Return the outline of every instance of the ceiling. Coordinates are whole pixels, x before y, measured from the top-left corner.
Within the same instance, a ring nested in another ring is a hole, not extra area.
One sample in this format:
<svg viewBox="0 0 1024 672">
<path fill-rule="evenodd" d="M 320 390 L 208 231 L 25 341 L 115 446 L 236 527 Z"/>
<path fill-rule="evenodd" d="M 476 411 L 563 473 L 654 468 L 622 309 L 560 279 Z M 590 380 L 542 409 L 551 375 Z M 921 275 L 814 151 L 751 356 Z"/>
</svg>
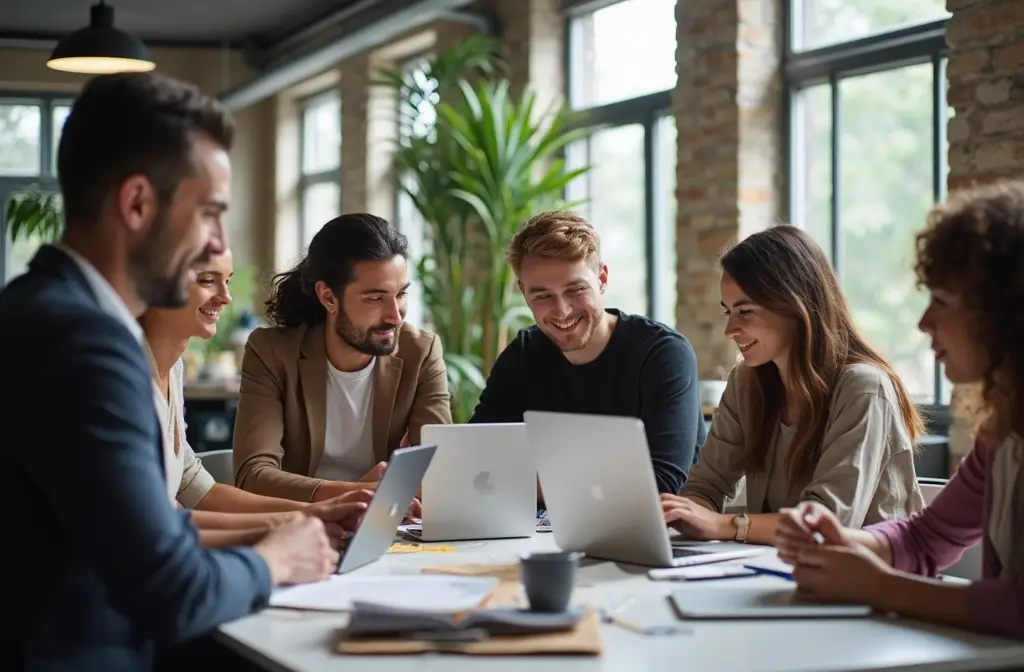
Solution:
<svg viewBox="0 0 1024 672">
<path fill-rule="evenodd" d="M 226 42 L 234 45 L 260 49 L 270 47 L 300 29 L 341 9 L 368 2 L 357 0 L 108 0 L 115 11 L 115 27 L 135 35 L 151 45 L 222 45 Z M 0 0 L 0 40 L 57 39 L 88 24 L 91 5 L 97 0 Z"/>
</svg>

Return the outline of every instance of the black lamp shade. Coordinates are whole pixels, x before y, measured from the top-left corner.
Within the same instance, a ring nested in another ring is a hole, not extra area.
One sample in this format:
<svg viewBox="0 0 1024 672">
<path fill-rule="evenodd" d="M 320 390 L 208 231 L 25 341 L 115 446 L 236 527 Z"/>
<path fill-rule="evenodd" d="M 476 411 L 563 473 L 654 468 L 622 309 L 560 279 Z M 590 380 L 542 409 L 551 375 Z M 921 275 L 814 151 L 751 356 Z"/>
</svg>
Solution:
<svg viewBox="0 0 1024 672">
<path fill-rule="evenodd" d="M 99 3 L 92 6 L 90 25 L 63 38 L 55 48 L 46 66 L 56 70 L 92 74 L 132 71 L 148 71 L 155 68 L 143 43 L 135 37 L 113 27 L 114 10 L 108 5 Z"/>
</svg>

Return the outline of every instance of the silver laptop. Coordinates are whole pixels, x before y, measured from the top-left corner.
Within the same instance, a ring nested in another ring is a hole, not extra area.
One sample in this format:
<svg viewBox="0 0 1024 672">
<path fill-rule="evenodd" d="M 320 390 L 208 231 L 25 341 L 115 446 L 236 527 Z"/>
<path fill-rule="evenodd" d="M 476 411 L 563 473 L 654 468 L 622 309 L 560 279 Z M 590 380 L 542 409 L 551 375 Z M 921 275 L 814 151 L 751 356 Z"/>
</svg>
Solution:
<svg viewBox="0 0 1024 672">
<path fill-rule="evenodd" d="M 496 423 L 492 424 L 428 425 L 422 428 L 421 441 L 438 446 L 421 485 L 423 510 L 421 529 L 409 528 L 409 533 L 425 541 L 530 537 L 536 529 L 537 500 L 535 464 L 523 423 Z"/>
<path fill-rule="evenodd" d="M 420 445 L 394 451 L 362 520 L 342 556 L 336 573 L 343 574 L 379 559 L 388 549 L 395 539 L 398 526 L 404 517 L 418 489 L 435 453 L 436 445 Z"/>
<path fill-rule="evenodd" d="M 663 516 L 643 423 L 636 418 L 528 411 L 523 415 L 536 462 L 539 479 L 556 544 L 563 550 L 584 552 L 591 557 L 655 567 L 685 566 L 736 559 L 764 553 L 764 547 L 724 551 L 672 545 Z"/>
</svg>

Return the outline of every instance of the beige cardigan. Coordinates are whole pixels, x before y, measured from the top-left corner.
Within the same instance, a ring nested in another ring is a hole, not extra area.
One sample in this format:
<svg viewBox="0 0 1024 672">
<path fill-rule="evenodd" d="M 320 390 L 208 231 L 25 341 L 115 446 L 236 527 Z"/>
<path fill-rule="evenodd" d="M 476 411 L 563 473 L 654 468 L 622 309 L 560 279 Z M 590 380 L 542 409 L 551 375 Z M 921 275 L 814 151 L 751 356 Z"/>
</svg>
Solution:
<svg viewBox="0 0 1024 672">
<path fill-rule="evenodd" d="M 818 462 L 809 483 L 801 489 L 789 491 L 786 463 L 794 428 L 780 424 L 766 454 L 766 467 L 762 472 L 746 474 L 743 467 L 744 457 L 745 415 L 737 378 L 754 373 L 742 364 L 732 370 L 721 402 L 714 415 L 708 438 L 699 453 L 699 460 L 691 469 L 681 494 L 701 498 L 721 512 L 727 499 L 735 498 L 742 481 L 746 477 L 747 507 L 748 513 L 771 513 L 804 501 L 819 501 L 833 511 L 844 525 L 857 527 L 895 518 L 904 518 L 924 507 L 913 460 L 913 443 L 903 423 L 894 386 L 884 371 L 870 364 L 852 364 L 840 375 L 829 409 L 829 414 Z"/>
</svg>

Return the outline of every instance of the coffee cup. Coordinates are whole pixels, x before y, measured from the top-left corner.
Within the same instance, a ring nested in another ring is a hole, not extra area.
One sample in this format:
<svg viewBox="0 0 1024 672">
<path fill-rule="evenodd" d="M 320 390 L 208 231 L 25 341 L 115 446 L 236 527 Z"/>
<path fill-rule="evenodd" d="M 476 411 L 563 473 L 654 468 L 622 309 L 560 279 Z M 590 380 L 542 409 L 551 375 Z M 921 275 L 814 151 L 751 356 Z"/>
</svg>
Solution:
<svg viewBox="0 0 1024 672">
<path fill-rule="evenodd" d="M 574 587 L 580 556 L 579 552 L 568 552 L 555 551 L 531 553 L 523 556 L 520 563 L 521 579 L 531 611 L 549 613 L 560 613 L 567 610 Z"/>
</svg>

